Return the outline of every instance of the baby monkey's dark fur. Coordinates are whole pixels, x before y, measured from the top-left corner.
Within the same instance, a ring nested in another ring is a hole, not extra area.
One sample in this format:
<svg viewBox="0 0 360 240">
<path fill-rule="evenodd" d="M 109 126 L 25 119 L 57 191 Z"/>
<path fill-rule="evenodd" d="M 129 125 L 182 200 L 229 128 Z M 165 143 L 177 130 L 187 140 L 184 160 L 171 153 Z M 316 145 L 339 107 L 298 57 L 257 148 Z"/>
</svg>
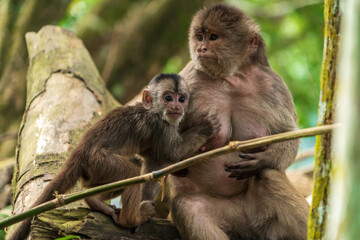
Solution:
<svg viewBox="0 0 360 240">
<path fill-rule="evenodd" d="M 86 132 L 80 142 L 65 162 L 60 172 L 45 188 L 41 195 L 32 206 L 33 207 L 52 199 L 55 191 L 62 194 L 71 189 L 80 178 L 83 186 L 88 188 L 136 176 L 141 173 L 141 167 L 130 159 L 137 153 L 144 157 L 143 172 L 148 172 L 162 167 L 168 164 L 182 160 L 196 151 L 218 130 L 219 124 L 215 117 L 210 117 L 199 125 L 180 134 L 178 130 L 178 125 L 184 115 L 188 104 L 189 94 L 187 86 L 183 78 L 176 74 L 160 74 L 153 79 L 143 93 L 143 102 L 134 106 L 120 107 L 113 110 Z M 87 198 L 85 200 L 91 209 L 100 211 L 111 216 L 118 225 L 125 227 L 132 227 L 139 226 L 155 214 L 152 201 L 142 201 L 142 185 L 135 185 L 124 189 Z M 30 232 L 31 218 L 20 223 L 13 235 L 8 238 L 14 240 L 24 239 Z M 122 194 L 122 207 L 119 217 L 115 209 L 102 202 Z"/>
</svg>

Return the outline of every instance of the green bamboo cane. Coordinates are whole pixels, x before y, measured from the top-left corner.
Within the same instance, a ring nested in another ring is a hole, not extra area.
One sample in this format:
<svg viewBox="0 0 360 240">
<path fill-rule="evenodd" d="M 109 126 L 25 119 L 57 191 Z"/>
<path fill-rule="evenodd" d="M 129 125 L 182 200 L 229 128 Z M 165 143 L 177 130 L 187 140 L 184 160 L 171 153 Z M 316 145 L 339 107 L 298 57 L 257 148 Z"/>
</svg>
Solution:
<svg viewBox="0 0 360 240">
<path fill-rule="evenodd" d="M 0 229 L 10 226 L 27 218 L 35 216 L 43 212 L 54 209 L 79 200 L 101 193 L 118 190 L 133 185 L 146 182 L 155 181 L 167 175 L 211 158 L 222 155 L 227 153 L 255 148 L 270 144 L 294 139 L 304 137 L 306 137 L 323 134 L 331 132 L 339 124 L 333 124 L 287 132 L 244 141 L 232 141 L 227 145 L 192 157 L 159 170 L 150 173 L 135 177 L 107 184 L 91 188 L 75 193 L 67 195 L 56 195 L 56 198 L 24 212 L 7 218 L 0 222 Z"/>
</svg>

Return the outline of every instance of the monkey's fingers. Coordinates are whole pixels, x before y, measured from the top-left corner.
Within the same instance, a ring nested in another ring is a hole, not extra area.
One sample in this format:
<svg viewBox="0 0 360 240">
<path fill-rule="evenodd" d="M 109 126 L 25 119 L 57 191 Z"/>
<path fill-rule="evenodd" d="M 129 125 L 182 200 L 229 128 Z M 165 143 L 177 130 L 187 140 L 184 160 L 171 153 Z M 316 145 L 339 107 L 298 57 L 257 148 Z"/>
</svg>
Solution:
<svg viewBox="0 0 360 240">
<path fill-rule="evenodd" d="M 220 131 L 221 127 L 221 123 L 218 118 L 214 124 L 213 122 L 213 126 L 212 124 L 213 128 L 214 134 Z"/>
<path fill-rule="evenodd" d="M 232 164 L 225 167 L 225 171 L 230 172 L 234 172 L 239 171 L 245 169 L 254 168 L 256 165 L 258 161 L 259 160 L 251 160 L 249 161 L 243 161 Z"/>
<path fill-rule="evenodd" d="M 229 178 L 235 178 L 239 180 L 253 176 L 257 174 L 264 168 L 259 160 L 251 160 L 247 161 L 239 162 L 238 163 L 227 166 L 226 165 L 225 171 L 230 173 Z"/>
<path fill-rule="evenodd" d="M 110 215 L 115 223 L 116 225 L 121 226 L 120 221 L 119 223 L 119 218 L 121 209 L 116 208 Z"/>
<path fill-rule="evenodd" d="M 242 162 L 247 162 L 257 160 L 258 162 L 258 166 L 264 168 L 267 162 L 271 161 L 271 158 L 275 155 L 271 153 L 274 151 L 268 150 L 268 151 L 251 153 L 246 153 L 240 152 L 239 157 L 243 160 L 245 160 Z M 245 164 L 247 163 L 242 163 Z"/>
<path fill-rule="evenodd" d="M 256 156 L 254 154 L 240 153 L 239 156 L 240 157 L 243 159 L 248 160 L 252 160 L 256 159 Z"/>
<path fill-rule="evenodd" d="M 217 115 L 213 114 L 214 115 L 210 115 L 206 118 L 210 120 L 208 121 L 210 121 L 214 124 L 218 123 L 219 121 L 220 123 L 219 117 L 218 119 Z"/>
<path fill-rule="evenodd" d="M 212 133 L 211 136 L 212 137 L 220 131 L 221 127 L 221 123 L 219 119 L 215 116 L 212 116 L 209 120 Z"/>
</svg>

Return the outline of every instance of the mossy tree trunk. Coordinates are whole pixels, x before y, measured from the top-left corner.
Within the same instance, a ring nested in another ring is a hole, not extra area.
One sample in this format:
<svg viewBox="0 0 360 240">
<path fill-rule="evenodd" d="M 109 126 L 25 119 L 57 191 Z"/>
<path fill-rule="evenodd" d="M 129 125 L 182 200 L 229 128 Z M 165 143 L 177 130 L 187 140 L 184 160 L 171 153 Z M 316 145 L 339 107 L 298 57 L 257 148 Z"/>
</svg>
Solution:
<svg viewBox="0 0 360 240">
<path fill-rule="evenodd" d="M 318 125 L 330 124 L 334 122 L 334 116 L 335 108 L 334 95 L 336 91 L 336 87 L 337 73 L 336 68 L 338 60 L 338 47 L 339 39 L 340 19 L 339 0 L 326 0 L 324 11 L 325 20 L 324 39 L 325 39 L 324 46 L 323 64 L 322 68 L 319 110 Z M 330 174 L 332 165 L 331 144 L 331 134 L 324 134 L 326 135 L 317 136 L 316 141 L 315 167 L 314 170 L 314 182 L 312 203 L 308 227 L 308 239 L 323 239 L 328 216 L 328 200 L 329 194 Z"/>
<path fill-rule="evenodd" d="M 60 167 L 69 154 L 69 150 L 73 149 L 82 134 L 91 124 L 95 120 L 110 109 L 115 106 L 114 102 L 107 92 L 89 54 L 84 47 L 81 41 L 68 31 L 55 27 L 48 26 L 41 29 L 38 34 L 30 33 L 26 35 L 29 53 L 30 63 L 27 80 L 27 98 L 25 111 L 19 133 L 18 147 L 16 157 L 16 163 L 13 182 L 14 202 L 14 212 L 17 213 L 34 201 L 44 187 L 44 183 L 50 180 L 58 171 Z"/>
<path fill-rule="evenodd" d="M 346 240 L 359 239 L 360 233 L 360 193 L 359 189 L 360 183 L 360 176 L 359 172 L 360 166 L 360 150 L 359 146 L 360 142 L 360 44 L 360 2 L 356 0 L 345 1 L 345 10 L 343 15 L 341 51 L 339 65 L 339 84 L 338 99 L 339 105 L 336 116 L 338 122 L 342 122 L 342 127 L 335 132 L 334 141 L 334 175 L 333 184 L 331 190 L 331 198 L 329 223 L 327 229 L 327 239 Z"/>
<path fill-rule="evenodd" d="M 27 79 L 27 97 L 25 110 L 22 123 L 19 130 L 18 147 L 16 153 L 16 161 L 12 187 L 14 214 L 21 212 L 35 201 L 45 186 L 57 173 L 65 160 L 78 141 L 84 131 L 97 119 L 104 113 L 115 106 L 115 102 L 107 92 L 89 54 L 84 47 L 81 41 L 75 38 L 73 34 L 60 28 L 48 26 L 41 29 L 38 34 L 30 33 L 26 35 L 30 61 Z"/>
<path fill-rule="evenodd" d="M 15 214 L 23 211 L 34 202 L 48 182 L 57 174 L 60 168 L 86 129 L 107 112 L 119 104 L 115 101 L 106 89 L 102 80 L 88 52 L 81 41 L 70 32 L 59 27 L 45 26 L 37 33 L 27 33 L 26 38 L 28 47 L 30 62 L 27 79 L 27 98 L 25 111 L 19 134 L 15 171 L 13 181 L 13 205 Z M 106 229 L 106 239 L 112 239 L 108 236 L 113 236 L 119 239 L 119 233 L 123 232 L 125 239 L 145 239 L 144 234 L 151 236 L 151 232 L 139 233 L 130 238 L 130 230 L 120 229 L 112 223 L 110 218 L 99 213 L 93 213 L 88 210 L 74 211 L 78 206 L 87 206 L 82 203 L 70 204 L 63 209 L 45 213 L 36 218 L 33 222 L 31 235 L 33 239 L 51 239 L 76 233 L 94 239 L 101 239 L 98 229 Z M 169 223 L 165 223 L 177 237 L 179 235 Z M 150 228 L 160 225 L 149 223 Z"/>
</svg>

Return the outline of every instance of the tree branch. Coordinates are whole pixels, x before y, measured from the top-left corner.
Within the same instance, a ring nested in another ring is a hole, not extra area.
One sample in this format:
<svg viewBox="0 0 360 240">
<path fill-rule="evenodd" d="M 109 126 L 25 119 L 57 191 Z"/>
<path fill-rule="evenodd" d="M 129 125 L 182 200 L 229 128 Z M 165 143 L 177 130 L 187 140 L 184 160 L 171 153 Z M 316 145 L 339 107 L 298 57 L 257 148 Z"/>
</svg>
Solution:
<svg viewBox="0 0 360 240">
<path fill-rule="evenodd" d="M 143 175 L 92 188 L 72 194 L 66 195 L 57 195 L 55 199 L 45 203 L 19 214 L 8 218 L 0 222 L 0 229 L 7 227 L 23 220 L 29 217 L 32 217 L 46 211 L 60 207 L 87 197 L 106 192 L 122 189 L 129 186 L 150 181 L 155 181 L 167 175 L 211 158 L 232 152 L 255 148 L 278 142 L 290 140 L 303 137 L 306 137 L 323 134 L 331 132 L 334 128 L 339 126 L 339 124 L 332 125 L 328 125 L 293 131 L 244 141 L 232 141 L 226 146 L 203 153 L 156 171 Z"/>
</svg>

